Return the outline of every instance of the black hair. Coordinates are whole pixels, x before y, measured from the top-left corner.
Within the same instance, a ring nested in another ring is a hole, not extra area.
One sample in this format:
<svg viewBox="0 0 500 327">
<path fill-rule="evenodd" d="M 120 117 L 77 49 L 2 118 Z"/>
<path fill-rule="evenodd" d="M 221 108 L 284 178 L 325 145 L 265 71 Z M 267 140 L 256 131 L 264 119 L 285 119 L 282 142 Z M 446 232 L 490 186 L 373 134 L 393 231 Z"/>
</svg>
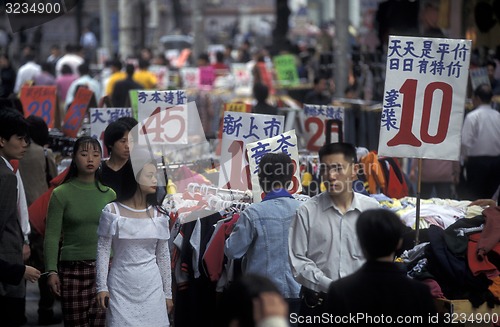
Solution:
<svg viewBox="0 0 500 327">
<path fill-rule="evenodd" d="M 147 164 L 153 164 L 158 170 L 158 164 L 156 160 L 149 151 L 137 145 L 136 145 L 131 154 L 131 156 L 125 165 L 130 165 L 123 176 L 121 194 L 117 197 L 116 201 L 121 202 L 125 201 L 133 197 L 137 190 L 140 189 L 138 181 L 143 168 Z M 157 186 L 155 193 L 146 195 L 146 203 L 152 206 L 161 213 L 166 214 L 169 212 L 162 206 L 162 200 L 159 195 L 159 191 L 161 186 Z M 134 167 L 136 168 L 136 172 L 134 174 Z M 160 173 L 157 169 L 157 174 Z"/>
<path fill-rule="evenodd" d="M 140 60 L 139 58 L 138 67 L 141 69 L 147 69 L 149 66 L 149 61 L 145 59 L 141 58 Z"/>
<path fill-rule="evenodd" d="M 224 61 L 224 53 L 221 51 L 217 51 L 216 54 L 216 62 L 221 63 Z"/>
<path fill-rule="evenodd" d="M 135 118 L 126 116 L 125 116 L 118 118 L 116 121 L 123 123 L 131 130 L 138 124 L 138 122 Z"/>
<path fill-rule="evenodd" d="M 262 157 L 259 163 L 259 183 L 262 189 L 266 193 L 268 193 L 276 187 L 287 188 L 291 181 L 293 176 L 293 163 L 290 157 L 282 152 L 280 153 L 268 153 L 263 156 Z"/>
<path fill-rule="evenodd" d="M 31 115 L 26 119 L 28 123 L 29 129 L 29 133 L 30 137 L 33 141 L 35 143 L 43 147 L 44 146 L 49 143 L 49 132 L 48 127 L 46 123 L 42 118 L 37 116 Z"/>
<path fill-rule="evenodd" d="M 29 132 L 28 123 L 21 113 L 10 107 L 3 106 L 0 110 L 0 137 L 9 140 L 14 135 L 22 137 L 26 137 L 28 140 Z"/>
<path fill-rule="evenodd" d="M 356 230 L 359 241 L 367 260 L 374 260 L 382 257 L 387 256 L 396 251 L 404 230 L 404 226 L 399 217 L 394 213 L 386 209 L 371 209 L 361 213 L 356 223 Z"/>
<path fill-rule="evenodd" d="M 496 61 L 491 60 L 488 60 L 486 64 L 486 66 L 493 66 L 494 69 L 496 69 L 497 65 L 495 62 Z"/>
<path fill-rule="evenodd" d="M 219 313 L 218 318 L 219 320 L 217 326 L 228 327 L 232 320 L 237 320 L 240 327 L 253 327 L 256 325 L 253 317 L 253 300 L 261 295 L 261 293 L 266 292 L 280 293 L 276 286 L 266 277 L 254 274 L 245 274 L 234 282 L 223 292 L 221 300 L 217 309 Z"/>
<path fill-rule="evenodd" d="M 356 148 L 352 144 L 348 143 L 336 142 L 338 143 L 332 143 L 323 145 L 320 149 L 318 153 L 320 162 L 321 162 L 323 157 L 328 155 L 337 154 L 344 154 L 345 160 L 349 162 L 356 163 L 357 159 Z"/>
<path fill-rule="evenodd" d="M 125 122 L 117 120 L 109 124 L 106 128 L 104 132 L 104 144 L 107 149 L 109 153 L 111 153 L 111 149 L 116 142 L 124 137 L 125 133 L 130 131 L 131 129 Z"/>
<path fill-rule="evenodd" d="M 73 151 L 71 157 L 72 157 L 72 161 L 70 165 L 69 169 L 62 183 L 68 182 L 74 178 L 78 176 L 78 169 L 76 165 L 75 158 L 80 148 L 87 149 L 92 146 L 94 149 L 98 149 L 102 156 L 102 149 L 100 144 L 98 140 L 92 137 L 88 136 L 82 136 L 76 140 L 73 147 Z M 101 189 L 101 179 L 100 168 L 95 171 L 95 184 L 98 190 L 105 194 L 111 188 Z"/>
<path fill-rule="evenodd" d="M 253 88 L 253 92 L 255 99 L 256 97 L 257 102 L 265 102 L 269 94 L 269 89 L 265 84 L 257 82 L 257 83 L 254 84 Z"/>
<path fill-rule="evenodd" d="M 206 53 L 201 53 L 198 57 L 199 60 L 203 60 L 207 62 L 208 63 L 210 63 L 209 55 Z"/>
<path fill-rule="evenodd" d="M 132 78 L 133 75 L 135 71 L 135 68 L 133 64 L 127 64 L 125 69 L 127 76 L 127 77 Z"/>
<path fill-rule="evenodd" d="M 81 76 L 88 75 L 90 72 L 88 63 L 85 62 L 78 66 L 79 75 L 80 74 Z"/>
<path fill-rule="evenodd" d="M 313 81 L 314 86 L 318 85 L 320 81 L 325 79 L 324 77 L 320 76 L 316 76 Z"/>
<path fill-rule="evenodd" d="M 123 66 L 122 65 L 121 61 L 117 59 L 113 60 L 112 60 L 110 64 L 112 65 L 110 66 L 117 68 L 117 70 L 121 70 Z"/>
<path fill-rule="evenodd" d="M 491 88 L 491 87 L 486 84 L 480 84 L 474 91 L 474 95 L 480 99 L 482 103 L 490 103 L 492 99 L 493 95 Z"/>
<path fill-rule="evenodd" d="M 62 75 L 66 75 L 73 74 L 73 70 L 72 70 L 71 66 L 70 66 L 67 64 L 63 64 L 61 69 L 61 73 Z"/>
</svg>

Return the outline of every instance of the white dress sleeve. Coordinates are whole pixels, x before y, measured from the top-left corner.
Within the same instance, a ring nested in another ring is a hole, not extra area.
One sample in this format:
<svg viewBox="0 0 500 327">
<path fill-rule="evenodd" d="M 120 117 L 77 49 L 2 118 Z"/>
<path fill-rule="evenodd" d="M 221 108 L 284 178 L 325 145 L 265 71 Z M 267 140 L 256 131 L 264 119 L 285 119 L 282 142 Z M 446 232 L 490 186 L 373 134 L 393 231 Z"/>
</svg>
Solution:
<svg viewBox="0 0 500 327">
<path fill-rule="evenodd" d="M 160 273 L 162 279 L 164 292 L 167 299 L 172 299 L 172 286 L 171 267 L 170 252 L 168 246 L 168 239 L 160 239 L 157 241 L 156 252 L 156 260 L 159 267 Z"/>
<path fill-rule="evenodd" d="M 155 252 L 156 256 L 156 261 L 159 268 L 163 284 L 163 290 L 165 294 L 166 299 L 172 299 L 172 282 L 171 263 L 169 247 L 169 239 L 170 235 L 168 227 L 168 217 L 162 218 L 162 224 L 167 224 L 160 226 L 163 232 L 160 239 L 158 239 Z"/>
<path fill-rule="evenodd" d="M 108 272 L 112 241 L 112 233 L 103 233 L 102 230 L 105 229 L 109 230 L 110 221 L 109 221 L 111 210 L 110 205 L 107 205 L 103 210 L 100 219 L 98 237 L 97 251 L 96 262 L 96 292 L 108 291 L 107 282 Z"/>
<path fill-rule="evenodd" d="M 111 251 L 112 237 L 108 236 L 99 236 L 98 239 L 97 249 L 96 266 L 96 288 L 97 292 L 108 291 L 107 283 L 107 279 L 109 266 L 110 253 Z"/>
</svg>

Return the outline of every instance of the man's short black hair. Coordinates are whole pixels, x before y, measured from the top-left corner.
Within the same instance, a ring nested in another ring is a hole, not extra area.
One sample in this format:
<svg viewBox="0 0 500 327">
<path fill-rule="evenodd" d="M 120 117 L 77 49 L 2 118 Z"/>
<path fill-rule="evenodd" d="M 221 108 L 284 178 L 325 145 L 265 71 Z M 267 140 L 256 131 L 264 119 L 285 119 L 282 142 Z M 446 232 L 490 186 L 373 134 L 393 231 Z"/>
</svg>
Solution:
<svg viewBox="0 0 500 327">
<path fill-rule="evenodd" d="M 78 69 L 80 76 L 89 75 L 90 72 L 88 63 L 85 62 L 78 66 Z"/>
<path fill-rule="evenodd" d="M 352 144 L 348 143 L 336 142 L 338 143 L 334 143 L 326 144 L 321 147 L 319 151 L 319 158 L 321 163 L 323 158 L 323 157 L 328 155 L 337 154 L 343 154 L 345 158 L 348 162 L 356 163 L 357 159 L 356 148 Z"/>
<path fill-rule="evenodd" d="M 140 58 L 138 62 L 138 66 L 140 69 L 144 69 L 144 70 L 148 68 L 150 64 L 148 60 L 141 58 Z"/>
<path fill-rule="evenodd" d="M 363 250 L 367 260 L 375 260 L 375 259 L 387 256 L 396 251 L 404 230 L 404 226 L 399 217 L 394 213 L 386 209 L 371 209 L 361 213 L 356 223 L 356 230 L 361 247 Z"/>
<path fill-rule="evenodd" d="M 124 123 L 129 129 L 130 130 L 138 124 L 138 122 L 135 118 L 126 116 L 125 116 L 118 118 L 116 121 Z"/>
<path fill-rule="evenodd" d="M 119 140 L 123 138 L 126 132 L 130 131 L 130 129 L 126 123 L 118 121 L 117 121 L 110 123 L 106 128 L 104 132 L 104 144 L 108 150 L 109 154 L 111 151 L 111 149 L 115 143 Z"/>
<path fill-rule="evenodd" d="M 490 103 L 492 100 L 493 94 L 491 88 L 491 87 L 486 84 L 480 84 L 474 91 L 474 95 L 480 99 L 482 103 Z"/>
<path fill-rule="evenodd" d="M 126 73 L 129 78 L 132 78 L 133 74 L 134 76 L 135 68 L 133 64 L 127 64 L 126 67 Z"/>
<path fill-rule="evenodd" d="M 6 107 L 2 107 L 0 110 L 0 137 L 9 140 L 13 135 L 22 136 L 29 136 L 28 124 L 25 118 L 19 112 L 12 108 Z"/>
<path fill-rule="evenodd" d="M 259 183 L 262 189 L 267 194 L 275 188 L 287 188 L 293 177 L 293 164 L 291 159 L 286 153 L 280 152 L 282 153 L 266 153 L 261 159 L 259 163 Z"/>
<path fill-rule="evenodd" d="M 48 127 L 46 123 L 42 118 L 37 116 L 31 115 L 26 119 L 28 123 L 29 129 L 29 133 L 30 137 L 33 141 L 35 143 L 43 147 L 44 146 L 49 143 L 49 132 Z"/>
<path fill-rule="evenodd" d="M 268 97 L 269 93 L 269 89 L 265 84 L 257 82 L 257 83 L 254 84 L 253 89 L 253 93 L 256 100 L 261 103 L 261 102 L 265 102 Z"/>
</svg>

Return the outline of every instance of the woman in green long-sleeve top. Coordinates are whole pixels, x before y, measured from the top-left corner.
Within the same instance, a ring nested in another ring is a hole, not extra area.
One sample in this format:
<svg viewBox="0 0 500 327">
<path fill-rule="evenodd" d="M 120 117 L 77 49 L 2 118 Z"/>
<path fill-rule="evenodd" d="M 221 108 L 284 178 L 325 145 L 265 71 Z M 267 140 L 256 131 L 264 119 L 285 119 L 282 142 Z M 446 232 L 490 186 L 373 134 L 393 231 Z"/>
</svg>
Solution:
<svg viewBox="0 0 500 327">
<path fill-rule="evenodd" d="M 54 189 L 50 200 L 47 217 L 44 247 L 46 268 L 49 273 L 48 284 L 54 294 L 61 297 L 64 322 L 65 326 L 105 326 L 105 311 L 99 307 L 96 301 L 95 273 L 95 264 L 97 244 L 97 229 L 101 212 L 105 205 L 115 199 L 115 194 L 113 190 L 101 184 L 98 178 L 98 170 L 101 162 L 102 150 L 98 141 L 90 137 L 81 137 L 75 143 L 73 151 L 71 166 L 65 179 L 61 185 Z M 59 250 L 59 245 L 62 237 L 62 243 Z"/>
</svg>

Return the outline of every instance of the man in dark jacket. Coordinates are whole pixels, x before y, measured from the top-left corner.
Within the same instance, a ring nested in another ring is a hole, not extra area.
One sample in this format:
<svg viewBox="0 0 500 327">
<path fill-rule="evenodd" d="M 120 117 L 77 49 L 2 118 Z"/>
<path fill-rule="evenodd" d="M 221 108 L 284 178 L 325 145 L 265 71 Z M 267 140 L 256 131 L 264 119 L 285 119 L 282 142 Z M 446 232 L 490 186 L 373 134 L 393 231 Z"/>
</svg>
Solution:
<svg viewBox="0 0 500 327">
<path fill-rule="evenodd" d="M 389 210 L 382 209 L 366 210 L 361 213 L 356 224 L 356 231 L 367 262 L 355 273 L 332 283 L 328 292 L 326 309 L 331 315 L 332 321 L 355 325 L 363 325 L 386 324 L 394 326 L 428 325 L 433 318 L 437 319 L 435 305 L 428 286 L 420 282 L 410 279 L 406 274 L 406 270 L 393 261 L 396 249 L 401 246 L 403 225 L 398 216 Z"/>
</svg>

